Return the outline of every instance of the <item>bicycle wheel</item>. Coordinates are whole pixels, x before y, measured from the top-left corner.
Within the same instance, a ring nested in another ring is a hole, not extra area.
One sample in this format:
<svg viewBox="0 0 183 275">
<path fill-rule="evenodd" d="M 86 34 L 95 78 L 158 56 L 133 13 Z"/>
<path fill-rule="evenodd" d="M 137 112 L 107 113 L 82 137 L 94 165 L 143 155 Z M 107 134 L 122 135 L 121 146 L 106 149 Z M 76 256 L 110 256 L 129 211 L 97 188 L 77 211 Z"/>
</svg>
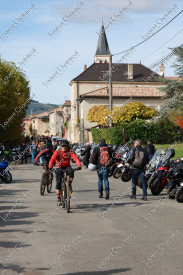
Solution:
<svg viewBox="0 0 183 275">
<path fill-rule="evenodd" d="M 71 192 L 68 181 L 66 184 L 67 197 L 66 202 L 66 208 L 68 214 L 70 211 L 70 206 Z"/>
<path fill-rule="evenodd" d="M 67 200 L 67 194 L 65 180 L 64 178 L 64 182 L 63 182 L 61 194 L 63 194 L 61 196 L 61 200 L 63 203 L 63 208 L 66 208 Z"/>
<path fill-rule="evenodd" d="M 44 174 L 43 173 L 41 180 L 40 189 L 40 193 L 43 197 L 45 190 L 45 185 L 46 187 L 45 183 L 46 179 L 46 175 Z"/>
<path fill-rule="evenodd" d="M 50 174 L 49 177 L 47 185 L 47 192 L 50 193 L 51 193 L 52 185 L 52 178 Z"/>
</svg>

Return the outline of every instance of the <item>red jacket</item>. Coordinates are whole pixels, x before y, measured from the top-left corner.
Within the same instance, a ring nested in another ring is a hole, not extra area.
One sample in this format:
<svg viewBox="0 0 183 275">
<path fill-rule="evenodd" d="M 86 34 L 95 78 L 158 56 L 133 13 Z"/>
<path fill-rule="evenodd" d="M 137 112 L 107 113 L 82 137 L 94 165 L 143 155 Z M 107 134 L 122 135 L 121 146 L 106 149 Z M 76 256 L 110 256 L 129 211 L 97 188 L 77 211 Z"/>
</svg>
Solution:
<svg viewBox="0 0 183 275">
<path fill-rule="evenodd" d="M 55 167 L 58 168 L 62 167 L 66 167 L 70 165 L 70 158 L 71 158 L 75 161 L 79 168 L 80 166 L 81 168 L 81 164 L 79 159 L 75 153 L 70 149 L 68 150 L 70 151 L 64 152 L 61 150 L 63 149 L 58 149 L 58 150 L 55 151 L 50 160 L 49 164 L 49 168 L 52 168 L 55 161 L 56 161 Z M 59 150 L 60 150 L 60 158 L 59 155 Z"/>
</svg>

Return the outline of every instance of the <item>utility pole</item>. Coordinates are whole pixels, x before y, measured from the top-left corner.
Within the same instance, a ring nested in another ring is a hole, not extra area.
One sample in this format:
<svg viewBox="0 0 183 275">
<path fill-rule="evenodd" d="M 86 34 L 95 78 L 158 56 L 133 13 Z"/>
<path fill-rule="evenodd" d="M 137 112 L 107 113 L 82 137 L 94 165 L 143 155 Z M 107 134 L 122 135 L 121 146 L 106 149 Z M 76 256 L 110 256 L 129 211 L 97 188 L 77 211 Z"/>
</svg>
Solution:
<svg viewBox="0 0 183 275">
<path fill-rule="evenodd" d="M 113 100 L 112 95 L 112 56 L 110 53 L 109 68 L 109 108 L 110 112 L 112 111 L 113 107 L 113 103 L 112 98 Z M 110 119 L 110 127 L 112 127 L 112 119 Z"/>
</svg>

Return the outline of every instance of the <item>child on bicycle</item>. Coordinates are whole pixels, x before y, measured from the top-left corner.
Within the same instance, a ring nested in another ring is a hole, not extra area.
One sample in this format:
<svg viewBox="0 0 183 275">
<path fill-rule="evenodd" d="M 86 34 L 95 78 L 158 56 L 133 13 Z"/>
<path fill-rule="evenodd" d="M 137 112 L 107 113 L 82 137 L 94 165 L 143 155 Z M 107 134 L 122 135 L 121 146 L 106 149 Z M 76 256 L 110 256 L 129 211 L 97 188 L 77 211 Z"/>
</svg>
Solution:
<svg viewBox="0 0 183 275">
<path fill-rule="evenodd" d="M 61 204 L 60 192 L 61 188 L 61 184 L 63 175 L 63 171 L 65 171 L 70 178 L 70 187 L 72 191 L 72 183 L 74 176 L 74 172 L 71 166 L 70 165 L 70 158 L 72 158 L 76 163 L 78 167 L 78 170 L 81 170 L 81 164 L 79 159 L 74 152 L 70 149 L 68 141 L 63 139 L 60 143 L 61 147 L 62 148 L 57 149 L 51 158 L 50 162 L 49 163 L 49 169 L 51 169 L 52 168 L 55 161 L 56 161 L 55 168 L 57 169 L 55 170 L 56 176 L 56 185 L 57 201 L 57 205 L 60 206 Z M 62 172 L 60 169 L 58 168 L 62 168 Z"/>
</svg>

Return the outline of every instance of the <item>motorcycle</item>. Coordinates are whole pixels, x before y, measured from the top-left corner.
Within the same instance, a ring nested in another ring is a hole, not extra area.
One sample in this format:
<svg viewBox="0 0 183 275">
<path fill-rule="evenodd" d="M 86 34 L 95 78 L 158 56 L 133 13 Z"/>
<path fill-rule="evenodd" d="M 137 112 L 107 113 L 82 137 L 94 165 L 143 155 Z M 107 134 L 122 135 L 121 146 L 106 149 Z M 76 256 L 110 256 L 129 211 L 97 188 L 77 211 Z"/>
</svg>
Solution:
<svg viewBox="0 0 183 275">
<path fill-rule="evenodd" d="M 117 178 L 121 177 L 123 168 L 124 168 L 125 164 L 129 154 L 128 154 L 130 150 L 130 148 L 125 146 L 123 146 L 121 152 L 122 150 L 121 154 L 120 159 L 121 157 L 121 160 L 115 169 L 113 173 L 113 177 L 116 178 Z"/>
<path fill-rule="evenodd" d="M 75 153 L 78 157 L 80 161 L 83 161 L 84 157 L 84 153 L 85 147 L 84 145 L 78 145 L 75 149 Z"/>
<path fill-rule="evenodd" d="M 0 161 L 0 180 L 6 183 L 11 183 L 12 181 L 12 176 L 9 170 L 8 165 L 8 161 L 6 159 L 2 159 L 4 160 Z"/>
<path fill-rule="evenodd" d="M 182 189 L 181 183 L 182 185 L 183 183 L 183 164 L 182 160 L 181 162 L 177 164 L 174 168 L 171 169 L 167 177 L 169 181 L 168 190 L 168 197 L 172 199 L 176 198 L 175 197 L 181 202 L 181 198 L 183 203 L 183 199 L 181 191 L 180 192 L 179 188 Z M 178 189 L 179 191 L 178 197 L 177 195 Z"/>
<path fill-rule="evenodd" d="M 183 181 L 182 183 L 181 181 L 180 186 L 177 190 L 175 197 L 176 201 L 180 203 L 183 203 Z"/>
<path fill-rule="evenodd" d="M 148 175 L 148 180 L 147 184 L 150 190 L 151 188 L 151 187 L 156 178 L 155 176 L 154 178 L 154 174 L 158 171 L 155 171 L 158 169 L 160 162 L 161 161 L 163 156 L 165 155 L 165 151 L 161 149 L 157 149 L 155 153 L 150 161 L 146 166 L 145 176 L 146 175 Z"/>
<path fill-rule="evenodd" d="M 164 156 L 158 165 L 158 167 L 155 173 L 152 175 L 153 181 L 150 186 L 151 192 L 153 195 L 157 195 L 161 193 L 165 186 L 166 185 L 168 184 L 167 177 L 168 174 L 171 168 L 175 165 L 173 161 L 171 161 L 171 158 L 174 157 L 175 153 L 175 150 L 172 148 L 168 149 L 167 149 Z"/>
<path fill-rule="evenodd" d="M 125 162 L 125 158 L 130 149 L 128 147 L 124 146 L 120 146 L 115 148 L 115 146 L 113 146 L 113 149 L 115 149 L 112 155 L 113 159 L 113 161 L 111 161 L 111 165 L 109 171 L 109 175 L 107 176 L 114 176 L 114 178 L 119 178 L 121 175 L 121 171 L 123 166 Z"/>
<path fill-rule="evenodd" d="M 11 153 L 12 155 L 12 161 L 19 161 L 20 162 L 22 158 L 20 151 L 15 148 L 13 148 Z"/>
</svg>

